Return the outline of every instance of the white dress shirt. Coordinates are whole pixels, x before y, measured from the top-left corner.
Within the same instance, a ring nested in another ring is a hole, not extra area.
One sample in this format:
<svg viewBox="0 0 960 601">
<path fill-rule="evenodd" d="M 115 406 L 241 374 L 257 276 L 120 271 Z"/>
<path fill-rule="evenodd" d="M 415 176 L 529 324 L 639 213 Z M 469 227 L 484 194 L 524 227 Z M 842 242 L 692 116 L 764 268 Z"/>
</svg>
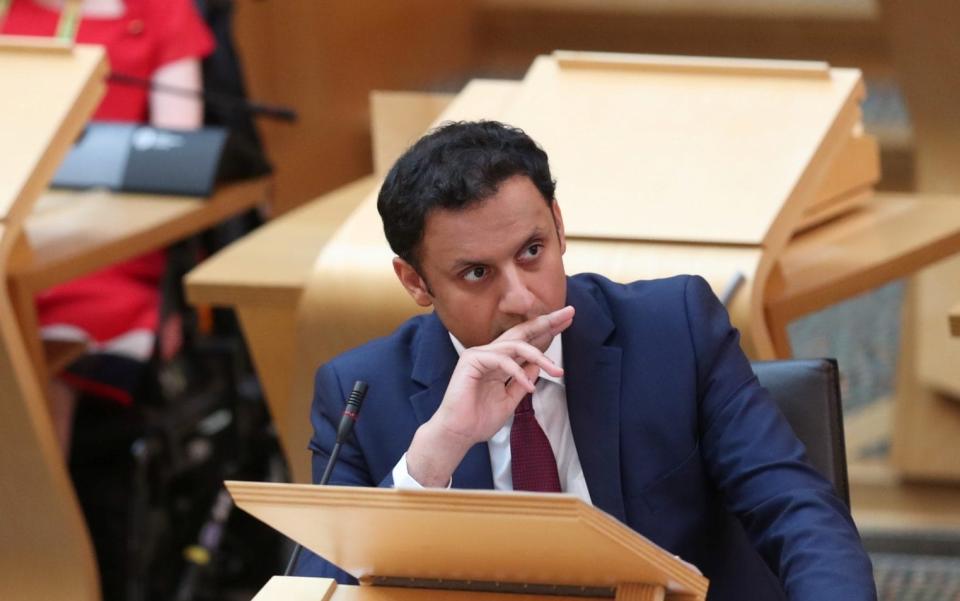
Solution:
<svg viewBox="0 0 960 601">
<path fill-rule="evenodd" d="M 532 401 L 536 420 L 546 434 L 557 462 L 558 472 L 562 491 L 576 496 L 588 504 L 592 504 L 574 441 L 569 419 L 564 378 L 552 376 L 541 370 Z M 489 450 L 494 486 L 495 490 L 513 490 L 511 459 L 510 436 L 514 415 L 510 415 L 504 425 L 487 441 Z M 395 489 L 423 488 L 408 472 L 405 453 L 392 471 Z M 562 345 L 561 336 L 556 336 L 544 354 L 558 366 L 563 367 Z M 464 346 L 454 336 L 449 334 L 458 355 L 463 352 Z"/>
</svg>

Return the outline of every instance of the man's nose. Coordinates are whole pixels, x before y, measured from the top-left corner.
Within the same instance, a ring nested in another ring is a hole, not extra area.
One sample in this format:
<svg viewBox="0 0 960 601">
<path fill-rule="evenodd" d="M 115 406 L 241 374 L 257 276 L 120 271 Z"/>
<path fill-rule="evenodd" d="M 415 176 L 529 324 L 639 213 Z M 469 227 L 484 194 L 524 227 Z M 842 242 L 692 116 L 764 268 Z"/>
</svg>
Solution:
<svg viewBox="0 0 960 601">
<path fill-rule="evenodd" d="M 503 288 L 500 303 L 500 311 L 504 313 L 524 316 L 528 316 L 535 304 L 535 296 L 527 285 L 522 271 L 515 267 L 503 271 Z"/>
</svg>

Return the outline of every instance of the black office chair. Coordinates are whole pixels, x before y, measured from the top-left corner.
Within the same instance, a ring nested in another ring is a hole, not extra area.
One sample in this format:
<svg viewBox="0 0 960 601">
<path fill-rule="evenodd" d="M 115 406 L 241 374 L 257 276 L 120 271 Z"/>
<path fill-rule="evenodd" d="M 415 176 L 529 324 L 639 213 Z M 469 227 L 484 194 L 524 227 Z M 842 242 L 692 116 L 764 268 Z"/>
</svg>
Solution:
<svg viewBox="0 0 960 601">
<path fill-rule="evenodd" d="M 833 484 L 838 495 L 846 504 L 850 505 L 838 367 L 834 359 L 796 359 L 779 361 L 753 362 L 752 366 L 760 382 L 769 392 L 789 422 L 798 438 L 806 447 L 808 456 L 813 466 Z"/>
</svg>

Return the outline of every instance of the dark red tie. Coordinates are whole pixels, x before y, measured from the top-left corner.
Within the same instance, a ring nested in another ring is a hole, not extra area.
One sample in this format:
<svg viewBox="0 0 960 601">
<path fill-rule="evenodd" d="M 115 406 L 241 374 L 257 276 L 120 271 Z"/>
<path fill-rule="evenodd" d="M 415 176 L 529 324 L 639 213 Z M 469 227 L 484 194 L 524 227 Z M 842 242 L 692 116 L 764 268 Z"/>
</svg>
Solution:
<svg viewBox="0 0 960 601">
<path fill-rule="evenodd" d="M 536 420 L 532 404 L 532 396 L 528 394 L 516 408 L 510 436 L 512 477 L 514 490 L 542 492 L 561 492 L 557 464 L 548 439 Z"/>
</svg>

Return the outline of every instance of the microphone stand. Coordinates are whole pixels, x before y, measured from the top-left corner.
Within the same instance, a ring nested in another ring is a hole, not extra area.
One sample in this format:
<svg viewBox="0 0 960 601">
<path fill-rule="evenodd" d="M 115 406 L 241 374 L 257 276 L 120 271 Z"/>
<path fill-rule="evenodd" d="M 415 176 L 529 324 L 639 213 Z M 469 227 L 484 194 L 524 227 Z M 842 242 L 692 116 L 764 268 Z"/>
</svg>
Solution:
<svg viewBox="0 0 960 601">
<path fill-rule="evenodd" d="M 149 90 L 182 97 L 199 99 L 204 102 L 228 107 L 252 114 L 286 122 L 295 122 L 298 118 L 296 111 L 289 107 L 256 102 L 233 95 L 210 91 L 187 88 L 165 84 L 156 83 L 149 79 L 121 73 L 113 72 L 108 77 L 108 82 L 116 84 L 144 88 Z"/>
<path fill-rule="evenodd" d="M 331 476 L 343 443 L 352 431 L 358 417 L 359 411 L 368 388 L 367 382 L 357 380 L 350 394 L 337 431 L 336 440 L 319 483 L 322 486 L 327 484 Z M 289 576 L 295 568 L 302 550 L 302 545 L 298 543 L 295 547 L 284 571 L 283 576 Z"/>
</svg>

